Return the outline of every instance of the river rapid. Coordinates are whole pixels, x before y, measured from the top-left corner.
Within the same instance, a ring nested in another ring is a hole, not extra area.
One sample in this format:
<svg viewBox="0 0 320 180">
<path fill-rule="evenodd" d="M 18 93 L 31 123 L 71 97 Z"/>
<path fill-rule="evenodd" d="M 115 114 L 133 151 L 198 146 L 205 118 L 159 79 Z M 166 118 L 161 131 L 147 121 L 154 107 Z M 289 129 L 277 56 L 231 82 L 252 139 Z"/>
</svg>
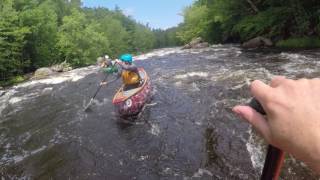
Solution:
<svg viewBox="0 0 320 180">
<path fill-rule="evenodd" d="M 251 98 L 247 85 L 253 80 L 258 79 L 268 82 L 274 75 L 284 75 L 291 78 L 312 77 L 320 77 L 320 50 L 285 51 L 265 49 L 261 50 L 243 50 L 236 45 L 215 45 L 209 48 L 197 50 L 181 50 L 177 48 L 161 49 L 136 57 L 136 64 L 145 68 L 151 79 L 153 90 L 153 98 L 140 115 L 133 123 L 125 123 L 119 119 L 113 108 L 112 99 L 122 82 L 117 82 L 101 89 L 89 112 L 82 111 L 99 85 L 98 68 L 94 66 L 78 69 L 44 79 L 27 82 L 8 89 L 0 99 L 0 179 L 118 179 L 156 180 L 161 179 L 259 179 L 264 161 L 266 145 L 251 127 L 232 113 L 231 108 L 236 105 L 246 103 Z M 320 179 L 301 162 L 288 155 L 281 175 L 281 179 Z"/>
</svg>

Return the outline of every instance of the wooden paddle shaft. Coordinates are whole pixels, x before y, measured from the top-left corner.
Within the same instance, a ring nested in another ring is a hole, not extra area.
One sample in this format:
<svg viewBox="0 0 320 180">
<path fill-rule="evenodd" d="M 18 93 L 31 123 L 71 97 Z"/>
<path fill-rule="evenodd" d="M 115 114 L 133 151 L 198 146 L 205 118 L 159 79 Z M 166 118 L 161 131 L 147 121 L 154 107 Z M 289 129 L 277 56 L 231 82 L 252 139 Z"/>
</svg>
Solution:
<svg viewBox="0 0 320 180">
<path fill-rule="evenodd" d="M 278 180 L 278 179 L 280 175 L 282 166 L 284 161 L 285 153 L 281 150 L 269 144 L 267 154 L 263 170 L 261 177 L 261 180 Z M 249 106 L 253 108 L 258 112 L 264 115 L 266 115 L 266 113 L 263 108 L 261 104 L 255 99 L 252 99 L 250 103 L 249 102 Z"/>
<path fill-rule="evenodd" d="M 102 86 L 100 83 L 99 86 L 94 95 L 91 99 L 93 100 L 97 95 L 100 90 Z M 107 74 L 101 83 L 105 81 L 108 77 L 108 76 Z"/>
</svg>

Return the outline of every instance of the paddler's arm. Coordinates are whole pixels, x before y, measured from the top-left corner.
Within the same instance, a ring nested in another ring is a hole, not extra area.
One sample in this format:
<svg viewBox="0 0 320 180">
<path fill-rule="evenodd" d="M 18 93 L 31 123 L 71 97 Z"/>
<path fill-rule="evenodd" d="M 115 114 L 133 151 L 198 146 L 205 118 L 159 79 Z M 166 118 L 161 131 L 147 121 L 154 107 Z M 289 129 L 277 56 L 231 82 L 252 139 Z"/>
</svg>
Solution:
<svg viewBox="0 0 320 180">
<path fill-rule="evenodd" d="M 121 76 L 121 72 L 119 72 L 117 73 L 115 78 L 107 82 L 108 81 L 104 81 L 100 83 L 101 86 L 109 84 L 114 82 L 118 80 Z"/>
</svg>

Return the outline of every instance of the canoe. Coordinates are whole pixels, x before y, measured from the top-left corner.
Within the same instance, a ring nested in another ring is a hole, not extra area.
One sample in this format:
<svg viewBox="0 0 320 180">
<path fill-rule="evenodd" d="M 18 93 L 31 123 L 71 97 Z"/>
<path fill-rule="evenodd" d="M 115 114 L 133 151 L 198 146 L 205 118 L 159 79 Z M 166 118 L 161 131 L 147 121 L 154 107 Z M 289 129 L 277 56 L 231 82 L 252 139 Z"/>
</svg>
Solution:
<svg viewBox="0 0 320 180">
<path fill-rule="evenodd" d="M 115 95 L 112 102 L 120 116 L 125 117 L 129 116 L 133 116 L 139 114 L 148 100 L 150 99 L 151 95 L 151 85 L 149 77 L 143 68 L 138 68 L 140 76 L 143 80 L 143 83 L 137 88 L 128 90 L 124 90 L 124 85 L 121 87 Z"/>
</svg>

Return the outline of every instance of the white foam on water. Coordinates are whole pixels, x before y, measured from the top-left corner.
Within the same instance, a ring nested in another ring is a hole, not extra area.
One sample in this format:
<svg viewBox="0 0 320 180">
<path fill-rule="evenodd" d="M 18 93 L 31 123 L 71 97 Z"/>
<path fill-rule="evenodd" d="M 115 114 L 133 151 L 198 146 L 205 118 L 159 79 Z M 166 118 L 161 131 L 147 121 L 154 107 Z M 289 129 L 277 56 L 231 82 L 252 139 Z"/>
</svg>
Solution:
<svg viewBox="0 0 320 180">
<path fill-rule="evenodd" d="M 225 45 L 221 44 L 214 44 L 210 46 L 214 48 L 222 47 Z"/>
<path fill-rule="evenodd" d="M 176 81 L 178 82 L 175 82 L 175 86 L 180 87 L 184 84 L 180 81 Z"/>
<path fill-rule="evenodd" d="M 312 59 L 311 59 L 304 55 L 292 53 L 281 53 L 280 56 L 281 57 L 285 59 L 290 60 L 290 62 L 283 65 L 281 66 L 289 73 L 295 73 L 301 72 L 310 73 L 315 72 L 316 69 L 317 71 L 316 65 L 314 65 Z"/>
<path fill-rule="evenodd" d="M 57 144 L 61 142 L 62 142 L 67 139 L 64 135 L 63 137 L 63 135 L 59 129 L 55 129 L 55 133 L 53 137 L 49 142 L 51 144 Z"/>
<path fill-rule="evenodd" d="M 43 146 L 39 148 L 32 151 L 25 151 L 24 149 L 20 155 L 17 155 L 11 156 L 12 152 L 10 149 L 12 145 L 9 143 L 4 147 L 6 152 L 6 153 L 3 154 L 0 160 L 0 165 L 2 165 L 14 163 L 18 163 L 29 157 L 38 153 L 46 149 L 47 147 L 48 146 Z"/>
<path fill-rule="evenodd" d="M 153 57 L 161 57 L 166 56 L 172 54 L 183 54 L 187 55 L 192 54 L 200 54 L 200 53 L 212 50 L 214 48 L 222 47 L 224 45 L 212 45 L 211 47 L 199 49 L 182 49 L 182 47 L 166 48 L 161 49 L 157 49 L 148 53 L 140 55 L 134 57 L 134 60 L 145 60 L 149 59 Z"/>
<path fill-rule="evenodd" d="M 23 143 L 26 143 L 32 136 L 33 135 L 29 132 L 27 132 L 25 133 L 19 137 L 19 141 Z"/>
<path fill-rule="evenodd" d="M 171 168 L 167 167 L 164 169 L 163 168 L 162 174 L 166 174 L 167 175 L 171 174 L 172 171 Z"/>
<path fill-rule="evenodd" d="M 290 53 L 282 53 L 281 52 L 280 57 L 290 60 L 304 61 L 305 63 L 305 60 L 309 60 L 309 58 L 304 55 L 300 54 Z"/>
<path fill-rule="evenodd" d="M 1 97 L 0 98 L 0 118 L 2 113 L 2 112 L 6 107 L 10 98 L 15 94 L 18 92 L 14 89 L 10 89 L 12 90 L 9 90 L 6 94 Z M 2 122 L 0 119 L 0 123 Z"/>
<path fill-rule="evenodd" d="M 52 84 L 52 85 L 56 84 L 60 84 L 64 82 L 69 81 L 75 82 L 94 72 L 94 71 L 99 69 L 99 67 L 95 66 L 90 66 L 82 68 L 76 69 L 75 69 L 71 71 L 57 74 L 47 78 L 38 80 L 34 80 L 14 86 L 15 88 L 33 86 L 33 85 L 42 84 Z"/>
<path fill-rule="evenodd" d="M 17 97 L 14 97 L 10 99 L 9 102 L 10 104 L 14 104 L 19 102 L 23 100 L 22 99 Z"/>
<path fill-rule="evenodd" d="M 194 81 L 192 84 L 192 90 L 195 91 L 200 91 L 200 89 L 196 83 Z"/>
<path fill-rule="evenodd" d="M 148 53 L 140 55 L 134 57 L 134 60 L 144 60 L 154 57 L 161 57 L 166 56 L 172 54 L 178 53 L 182 53 L 184 51 L 180 49 L 182 48 L 181 47 L 178 47 L 174 48 L 170 48 L 158 49 Z"/>
<path fill-rule="evenodd" d="M 264 68 L 256 68 L 258 69 L 250 70 L 239 70 L 231 72 L 231 74 L 229 70 L 223 70 L 222 72 L 215 76 L 212 76 L 211 79 L 213 81 L 223 81 L 227 80 L 229 81 L 243 83 L 244 81 L 247 83 L 238 86 L 234 88 L 241 88 L 242 85 L 251 84 L 251 81 L 258 79 L 263 81 L 266 83 L 268 83 L 275 75 L 273 74 L 268 70 Z"/>
<path fill-rule="evenodd" d="M 148 132 L 156 136 L 159 136 L 161 132 L 160 129 L 159 125 L 157 124 L 151 124 L 151 128 Z"/>
<path fill-rule="evenodd" d="M 213 176 L 213 173 L 208 170 L 204 169 L 200 169 L 202 168 L 198 169 L 198 171 L 197 172 L 193 174 L 192 178 L 200 178 L 204 175 L 206 174 L 210 176 Z"/>
<path fill-rule="evenodd" d="M 240 89 L 246 86 L 248 86 L 248 81 L 247 79 L 244 83 L 231 87 L 232 90 L 235 90 Z"/>
<path fill-rule="evenodd" d="M 39 93 L 29 93 L 31 94 L 27 94 L 23 96 L 15 97 L 10 98 L 8 102 L 9 104 L 13 105 L 26 100 L 39 96 Z"/>
<path fill-rule="evenodd" d="M 309 74 L 317 72 L 319 72 L 319 61 L 315 61 L 315 59 L 310 58 L 304 55 L 291 53 L 281 53 L 280 56 L 281 57 L 285 59 L 290 60 L 290 62 L 283 65 L 281 67 L 289 73 L 289 75 L 300 73 L 305 73 Z"/>
<path fill-rule="evenodd" d="M 35 150 L 28 152 L 24 152 L 24 154 L 19 156 L 19 155 L 13 157 L 14 162 L 17 163 L 18 163 L 22 161 L 26 158 L 30 156 L 34 155 L 46 149 L 47 147 L 48 146 L 43 146 Z"/>
<path fill-rule="evenodd" d="M 52 87 L 49 87 L 42 90 L 42 92 L 27 94 L 23 96 L 17 97 L 11 97 L 13 96 L 18 92 L 17 89 L 19 88 L 23 88 L 35 86 L 41 84 L 59 84 L 68 81 L 75 82 L 98 70 L 99 68 L 100 67 L 92 66 L 91 66 L 83 68 L 75 69 L 71 71 L 57 74 L 47 78 L 38 80 L 33 80 L 23 83 L 16 85 L 11 88 L 1 97 L 0 98 L 0 117 L 2 112 L 5 109 L 8 104 L 14 105 L 21 102 L 38 96 L 41 94 L 46 94 L 50 93 L 53 89 Z"/>
<path fill-rule="evenodd" d="M 106 105 L 104 104 L 108 104 L 112 101 L 108 98 L 104 98 L 103 101 L 99 101 L 98 99 L 94 99 L 91 105 L 92 107 L 92 105 L 100 107 L 101 106 Z"/>
<path fill-rule="evenodd" d="M 153 57 L 161 57 L 166 56 L 172 54 L 180 54 L 188 56 L 188 55 L 193 54 L 198 54 L 209 51 L 213 50 L 216 51 L 228 51 L 232 50 L 232 51 L 236 50 L 236 54 L 240 54 L 242 53 L 240 49 L 240 48 L 223 45 L 219 44 L 214 44 L 216 45 L 211 45 L 211 46 L 207 48 L 195 49 L 182 49 L 182 47 L 166 48 L 161 49 L 157 49 L 145 54 L 139 55 L 134 57 L 134 60 L 145 60 L 149 59 Z"/>
<path fill-rule="evenodd" d="M 249 135 L 249 139 L 246 144 L 247 149 L 250 155 L 251 163 L 252 161 L 252 166 L 260 171 L 262 171 L 264 158 L 262 146 L 256 142 L 255 141 L 253 137 L 254 135 L 251 127 L 248 131 Z"/>
<path fill-rule="evenodd" d="M 51 93 L 53 89 L 52 87 L 47 87 L 49 88 L 44 88 L 41 93 L 43 95 L 47 95 Z"/>
<path fill-rule="evenodd" d="M 184 79 L 197 76 L 198 77 L 200 77 L 205 78 L 209 76 L 210 75 L 206 72 L 190 72 L 190 73 L 179 75 L 174 76 L 174 78 L 179 79 Z"/>
<path fill-rule="evenodd" d="M 150 157 L 148 155 L 142 156 L 144 155 L 141 156 L 136 160 L 140 161 L 144 161 L 148 159 Z"/>
</svg>

